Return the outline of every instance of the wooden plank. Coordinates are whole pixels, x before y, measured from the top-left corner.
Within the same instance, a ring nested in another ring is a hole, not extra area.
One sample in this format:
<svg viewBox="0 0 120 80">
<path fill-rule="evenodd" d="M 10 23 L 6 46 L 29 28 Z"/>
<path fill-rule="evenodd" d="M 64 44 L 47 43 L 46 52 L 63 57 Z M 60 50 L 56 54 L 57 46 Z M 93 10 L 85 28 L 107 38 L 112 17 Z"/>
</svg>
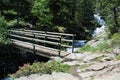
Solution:
<svg viewBox="0 0 120 80">
<path fill-rule="evenodd" d="M 35 47 L 37 47 L 49 50 L 56 51 L 58 52 L 60 50 L 56 49 L 47 47 L 35 44 L 31 43 L 18 40 L 14 39 L 10 39 L 14 42 L 12 43 L 16 43 L 17 44 L 18 42 L 18 45 L 22 45 L 31 49 L 31 48 L 27 46 L 31 46 L 35 45 Z M 24 44 L 23 45 L 23 43 L 24 43 Z M 25 44 L 27 45 L 24 45 Z"/>
<path fill-rule="evenodd" d="M 58 52 L 59 50 L 46 47 L 35 44 L 34 45 L 35 45 L 35 49 L 37 52 L 47 53 L 49 55 L 53 56 L 54 55 L 58 55 Z M 21 41 L 13 39 L 10 39 L 13 41 L 14 45 L 25 48 L 29 50 L 33 50 L 33 45 L 33 44 L 26 42 Z M 64 51 L 60 51 L 62 52 L 61 55 L 62 56 L 64 56 L 68 54 L 68 53 Z M 42 53 L 38 53 L 40 54 Z"/>
<path fill-rule="evenodd" d="M 10 36 L 15 37 L 21 39 L 23 39 L 33 41 L 33 39 L 36 43 L 37 42 L 45 43 L 55 45 L 57 46 L 61 44 L 60 43 L 49 41 L 48 41 L 37 39 L 26 37 L 17 35 L 9 34 Z"/>
<path fill-rule="evenodd" d="M 24 30 L 25 32 L 29 32 L 40 33 L 45 34 L 46 32 L 45 31 L 41 31 L 33 30 Z"/>
<path fill-rule="evenodd" d="M 48 34 L 58 35 L 67 36 L 73 36 L 73 34 L 63 33 L 51 32 L 46 32 Z M 46 33 L 44 32 L 46 31 L 42 31 L 30 30 L 23 30 L 26 31 L 38 33 Z"/>
<path fill-rule="evenodd" d="M 51 34 L 63 36 L 73 36 L 73 34 L 62 33 L 52 32 L 48 32 L 46 33 Z"/>
<path fill-rule="evenodd" d="M 35 34 L 35 36 L 39 37 L 39 36 L 42 37 L 42 36 L 47 36 L 47 37 L 54 37 L 54 38 L 50 38 L 50 39 L 58 40 L 58 39 L 60 36 L 56 36 L 56 35 L 49 35 L 47 34 L 47 35 L 44 34 L 34 33 Z M 18 33 L 19 32 L 19 34 L 24 34 L 24 35 L 33 35 L 33 33 L 30 32 L 16 31 L 15 30 L 9 30 L 13 32 Z M 62 39 L 62 41 L 66 41 L 66 42 L 72 42 L 72 40 L 68 40 L 68 39 Z M 29 31 L 31 31 L 30 29 Z M 55 38 L 56 38 L 56 39 Z"/>
<path fill-rule="evenodd" d="M 59 40 L 59 37 L 61 36 L 49 35 L 48 35 L 35 33 L 34 32 L 35 36 L 35 37 L 42 38 L 44 38 L 44 36 L 47 36 L 48 39 Z M 33 33 L 27 32 L 19 31 L 15 31 L 13 30 L 11 31 L 16 33 L 20 32 L 18 33 L 22 35 L 23 34 L 27 36 L 31 36 L 32 38 L 33 34 Z M 62 41 L 69 42 L 73 42 L 73 40 L 63 39 L 62 40 Z M 54 38 L 49 38 L 52 37 Z"/>
<path fill-rule="evenodd" d="M 36 35 L 41 36 L 51 37 L 60 38 L 60 36 L 55 35 L 43 34 L 31 32 L 27 32 L 21 31 L 9 30 L 10 31 L 14 33 L 21 34 L 27 34 L 34 35 L 38 36 Z"/>
</svg>

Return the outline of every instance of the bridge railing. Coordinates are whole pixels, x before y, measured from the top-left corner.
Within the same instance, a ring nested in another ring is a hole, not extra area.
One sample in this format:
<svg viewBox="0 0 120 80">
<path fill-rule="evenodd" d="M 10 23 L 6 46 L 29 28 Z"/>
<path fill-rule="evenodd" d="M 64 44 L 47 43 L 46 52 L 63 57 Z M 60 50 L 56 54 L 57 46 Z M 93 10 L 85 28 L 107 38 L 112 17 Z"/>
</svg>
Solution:
<svg viewBox="0 0 120 80">
<path fill-rule="evenodd" d="M 73 34 L 68 34 L 62 33 L 50 32 L 42 31 L 30 30 L 18 29 L 16 30 L 9 30 L 10 34 L 9 34 L 11 39 L 16 39 L 17 40 L 29 42 L 34 44 L 38 44 L 43 46 L 52 48 L 54 50 L 58 51 L 59 55 L 60 55 L 62 49 L 65 48 L 72 48 L 72 52 L 74 52 L 74 39 L 75 35 Z M 70 37 L 73 39 L 66 39 L 63 37 Z M 72 45 L 69 45 L 69 43 L 72 43 Z M 52 47 L 53 44 L 54 47 Z"/>
</svg>

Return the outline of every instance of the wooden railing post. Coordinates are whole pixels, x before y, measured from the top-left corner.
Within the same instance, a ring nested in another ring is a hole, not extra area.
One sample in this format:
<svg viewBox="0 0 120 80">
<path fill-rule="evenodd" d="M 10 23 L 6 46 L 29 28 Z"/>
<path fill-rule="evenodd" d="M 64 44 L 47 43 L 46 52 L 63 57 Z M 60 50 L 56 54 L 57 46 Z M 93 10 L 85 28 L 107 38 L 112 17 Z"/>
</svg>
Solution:
<svg viewBox="0 0 120 80">
<path fill-rule="evenodd" d="M 47 32 L 45 31 L 44 41 L 46 41 L 46 38 Z M 44 42 L 44 46 L 46 46 L 46 42 Z"/>
<path fill-rule="evenodd" d="M 9 34 L 11 34 L 13 33 L 9 30 L 8 29 L 8 37 L 10 40 L 10 35 Z"/>
<path fill-rule="evenodd" d="M 60 35 L 59 40 L 59 48 L 58 46 L 59 53 L 59 57 L 61 52 L 61 48 L 62 38 L 61 40 L 62 37 Z"/>
<path fill-rule="evenodd" d="M 75 35 L 73 33 L 72 40 L 73 40 L 72 43 L 72 54 L 74 51 L 74 39 Z"/>
<path fill-rule="evenodd" d="M 34 55 L 36 51 L 35 48 L 35 39 L 34 41 L 35 36 L 34 32 L 32 32 L 33 38 L 32 42 L 33 40 L 33 53 Z"/>
</svg>

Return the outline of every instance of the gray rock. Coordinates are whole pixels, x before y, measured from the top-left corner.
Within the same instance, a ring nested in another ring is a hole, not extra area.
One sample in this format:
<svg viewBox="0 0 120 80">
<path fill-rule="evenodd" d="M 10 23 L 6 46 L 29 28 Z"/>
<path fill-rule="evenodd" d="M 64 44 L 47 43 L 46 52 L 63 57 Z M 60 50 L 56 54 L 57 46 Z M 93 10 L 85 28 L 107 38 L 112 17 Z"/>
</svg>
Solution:
<svg viewBox="0 0 120 80">
<path fill-rule="evenodd" d="M 78 61 L 68 61 L 70 62 L 65 62 L 62 64 L 66 64 L 70 66 L 79 65 L 80 65 L 82 64 Z"/>
<path fill-rule="evenodd" d="M 87 78 L 95 75 L 97 73 L 93 71 L 91 71 L 89 72 L 79 73 L 79 75 L 83 78 Z"/>
<path fill-rule="evenodd" d="M 111 73 L 109 74 L 108 74 L 100 76 L 95 77 L 93 80 L 120 80 L 120 73 Z"/>
<path fill-rule="evenodd" d="M 118 54 L 116 55 L 120 54 L 120 47 L 116 47 L 113 51 L 113 53 Z"/>
<path fill-rule="evenodd" d="M 98 57 L 100 57 L 104 55 L 102 54 L 91 54 L 89 55 L 88 55 L 84 58 L 83 59 L 84 62 L 89 62 L 94 59 Z"/>
<path fill-rule="evenodd" d="M 35 80 L 54 80 L 53 76 L 52 76 L 48 74 L 44 74 L 37 79 Z"/>
<path fill-rule="evenodd" d="M 25 76 L 23 77 L 21 77 L 14 80 L 30 80 Z"/>
<path fill-rule="evenodd" d="M 102 63 L 98 63 L 94 64 L 87 68 L 89 69 L 86 70 L 98 71 L 102 70 L 108 66 L 109 64 L 109 62 L 104 62 Z"/>
<path fill-rule="evenodd" d="M 103 61 L 110 61 L 114 59 L 111 57 L 104 57 L 100 60 Z"/>
<path fill-rule="evenodd" d="M 113 66 L 114 65 L 120 65 L 120 60 L 116 61 L 112 61 L 109 65 Z"/>
<path fill-rule="evenodd" d="M 66 59 L 70 59 L 75 60 L 80 59 L 86 56 L 88 54 L 86 53 L 87 54 L 79 53 L 72 53 L 68 55 L 64 58 Z"/>
<path fill-rule="evenodd" d="M 90 45 L 96 42 L 98 40 L 91 40 L 87 42 L 86 45 Z"/>
<path fill-rule="evenodd" d="M 66 73 L 58 72 L 60 73 L 53 72 L 52 75 L 54 79 L 55 80 L 81 80 L 81 79 L 70 74 Z"/>
<path fill-rule="evenodd" d="M 31 80 L 44 80 L 41 78 L 43 77 L 37 74 L 32 74 L 28 76 L 28 79 Z"/>
<path fill-rule="evenodd" d="M 64 60 L 62 58 L 58 57 L 49 57 L 51 58 L 51 62 L 52 61 L 62 62 Z"/>
</svg>

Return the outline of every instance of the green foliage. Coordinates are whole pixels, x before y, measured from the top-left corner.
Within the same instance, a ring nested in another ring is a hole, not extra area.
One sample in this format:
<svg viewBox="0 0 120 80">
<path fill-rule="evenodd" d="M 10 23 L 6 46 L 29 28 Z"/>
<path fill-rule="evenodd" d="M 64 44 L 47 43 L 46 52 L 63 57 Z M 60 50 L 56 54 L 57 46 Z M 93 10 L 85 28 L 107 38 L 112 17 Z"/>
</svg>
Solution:
<svg viewBox="0 0 120 80">
<path fill-rule="evenodd" d="M 118 33 L 113 34 L 111 38 L 113 39 L 111 40 L 119 40 L 120 42 L 120 32 Z"/>
<path fill-rule="evenodd" d="M 45 29 L 50 30 L 50 28 L 52 24 L 51 22 L 52 16 L 50 12 L 50 10 L 48 6 L 48 1 L 44 0 L 35 0 L 33 5 L 32 9 L 31 13 L 32 11 L 33 16 L 36 16 L 38 19 L 37 25 L 40 27 L 40 30 Z"/>
<path fill-rule="evenodd" d="M 8 35 L 7 28 L 8 28 L 5 20 L 4 17 L 0 17 L 0 45 L 3 44 L 9 44 L 10 42 L 10 40 L 8 40 L 7 35 Z"/>
<path fill-rule="evenodd" d="M 22 67 L 20 67 L 19 71 L 18 71 L 14 74 L 12 75 L 15 77 L 25 76 L 36 73 L 41 73 L 44 74 L 42 73 L 46 74 L 50 74 L 54 71 L 59 72 L 68 72 L 70 68 L 68 65 L 62 64 L 59 62 L 49 62 L 47 63 L 37 62 L 35 63 L 31 64 L 33 65 L 26 64 Z"/>
<path fill-rule="evenodd" d="M 85 52 L 90 52 L 88 51 L 93 52 L 107 52 L 107 51 L 110 47 L 110 45 L 105 41 L 98 43 L 95 47 L 88 45 L 86 45 L 81 48 L 80 49 L 78 52 L 82 52 L 80 51 Z"/>
<path fill-rule="evenodd" d="M 68 32 L 72 33 L 77 34 L 77 37 L 81 38 L 85 38 L 83 39 L 90 37 L 91 33 L 94 29 L 96 27 L 92 27 L 94 26 L 93 19 L 93 1 L 89 0 L 68 0 L 70 1 L 66 0 L 49 0 L 49 4 L 50 10 L 51 11 L 53 15 L 53 19 L 52 20 L 54 25 L 63 26 L 68 30 Z"/>
<path fill-rule="evenodd" d="M 57 28 L 63 26 L 66 30 L 68 32 L 76 34 L 78 38 L 86 39 L 90 39 L 91 34 L 92 34 L 94 29 L 96 28 L 93 15 L 95 14 L 93 13 L 100 13 L 105 19 L 108 31 L 113 34 L 114 33 L 118 32 L 120 29 L 120 11 L 119 7 L 120 3 L 120 0 L 81 0 L 21 0 L 1 0 L 0 11 L 3 16 L 7 19 L 9 26 L 16 25 L 16 23 L 14 20 L 19 17 L 19 19 L 21 19 L 32 23 L 30 24 L 35 25 L 36 28 L 40 30 L 54 31 L 59 31 L 58 29 L 60 28 Z M 21 22 L 20 25 L 21 27 Z M 22 25 L 24 26 L 23 23 Z M 56 27 L 57 25 L 58 27 Z"/>
<path fill-rule="evenodd" d="M 111 44 L 113 47 L 118 46 L 120 46 L 120 32 L 118 33 L 116 33 L 111 36 Z"/>
<path fill-rule="evenodd" d="M 89 45 L 86 45 L 81 48 L 80 49 L 78 52 L 87 52 L 91 51 L 92 52 L 96 52 L 96 48 L 93 47 Z"/>
<path fill-rule="evenodd" d="M 20 27 L 24 27 L 25 26 L 25 22 L 21 20 L 19 21 L 19 25 L 17 24 L 17 20 L 10 20 L 7 24 L 9 28 L 14 28 L 18 26 Z"/>
<path fill-rule="evenodd" d="M 53 31 L 58 32 L 65 33 L 66 29 L 65 27 L 61 26 L 54 26 L 52 29 Z"/>
<path fill-rule="evenodd" d="M 119 31 L 120 29 L 120 17 L 119 19 L 120 15 L 119 16 L 120 12 L 120 10 L 119 12 L 120 8 L 119 10 L 120 0 L 96 0 L 96 9 L 95 7 L 96 12 L 101 14 L 104 18 L 108 27 L 107 28 L 111 35 L 112 34 L 113 34 Z"/>
<path fill-rule="evenodd" d="M 120 60 L 120 55 L 116 55 L 118 56 L 115 56 L 115 60 Z"/>
</svg>

